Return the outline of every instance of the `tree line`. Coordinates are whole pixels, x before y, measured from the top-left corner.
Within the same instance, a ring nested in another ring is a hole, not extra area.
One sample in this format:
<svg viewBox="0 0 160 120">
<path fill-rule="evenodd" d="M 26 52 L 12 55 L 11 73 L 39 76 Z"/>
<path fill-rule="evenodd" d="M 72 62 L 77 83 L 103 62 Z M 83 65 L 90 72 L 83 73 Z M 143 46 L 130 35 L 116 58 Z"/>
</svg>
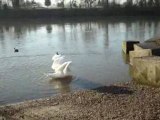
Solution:
<svg viewBox="0 0 160 120">
<path fill-rule="evenodd" d="M 152 7 L 150 8 L 156 7 L 160 7 L 160 0 L 126 0 L 122 5 L 121 0 L 111 0 L 113 1 L 107 0 L 81 0 L 80 4 L 78 1 L 80 0 L 70 0 L 69 5 L 70 8 L 101 8 L 120 7 L 120 8 L 134 7 L 143 8 Z M 35 0 L 30 1 L 18 0 L 7 0 L 8 4 L 10 2 L 12 4 L 12 8 L 14 9 L 21 8 L 28 8 L 39 7 L 41 6 L 40 3 L 35 2 Z M 57 7 L 65 8 L 65 0 L 59 0 L 61 1 L 57 2 Z M 52 6 L 52 4 L 53 4 L 51 0 L 44 0 L 44 5 L 47 7 Z M 3 4 L 2 0 L 0 0 L 0 6 L 7 9 L 8 5 L 7 3 Z"/>
<path fill-rule="evenodd" d="M 121 0 L 112 0 L 110 3 L 109 0 L 99 0 L 99 4 L 103 6 L 104 7 L 137 7 L 141 8 L 148 7 L 160 7 L 160 0 L 127 0 L 122 4 L 121 5 Z"/>
</svg>

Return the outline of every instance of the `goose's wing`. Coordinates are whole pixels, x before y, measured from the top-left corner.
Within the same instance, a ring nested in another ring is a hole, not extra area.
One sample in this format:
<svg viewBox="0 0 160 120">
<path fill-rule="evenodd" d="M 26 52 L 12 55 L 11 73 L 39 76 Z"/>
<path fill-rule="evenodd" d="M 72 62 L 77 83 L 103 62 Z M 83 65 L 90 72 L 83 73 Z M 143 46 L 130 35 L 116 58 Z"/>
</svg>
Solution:
<svg viewBox="0 0 160 120">
<path fill-rule="evenodd" d="M 53 63 L 51 68 L 53 69 L 57 69 L 58 67 L 64 63 L 64 56 L 61 56 L 61 57 L 54 59 Z"/>
<path fill-rule="evenodd" d="M 58 64 L 62 64 L 65 60 L 65 56 L 60 56 L 55 58 L 54 57 L 53 63 Z"/>
<path fill-rule="evenodd" d="M 55 72 L 61 71 L 62 73 L 63 71 L 68 63 L 69 62 L 64 62 L 64 63 L 58 66 L 55 70 Z"/>
<path fill-rule="evenodd" d="M 67 64 L 66 65 L 64 69 L 63 68 L 63 73 L 66 74 L 69 72 L 70 72 L 70 70 L 69 66 L 72 62 L 73 61 L 69 61 L 65 63 Z"/>
</svg>

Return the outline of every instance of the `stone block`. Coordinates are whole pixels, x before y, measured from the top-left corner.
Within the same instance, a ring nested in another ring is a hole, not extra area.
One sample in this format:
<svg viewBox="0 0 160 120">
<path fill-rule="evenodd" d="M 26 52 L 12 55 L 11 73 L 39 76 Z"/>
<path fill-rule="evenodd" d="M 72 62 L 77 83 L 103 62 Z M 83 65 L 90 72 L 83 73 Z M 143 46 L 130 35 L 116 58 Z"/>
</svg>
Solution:
<svg viewBox="0 0 160 120">
<path fill-rule="evenodd" d="M 133 51 L 134 49 L 134 44 L 136 44 L 140 42 L 138 41 L 123 41 L 122 46 L 122 50 L 123 50 L 125 54 L 129 54 L 129 51 Z"/>
<path fill-rule="evenodd" d="M 134 51 L 140 50 L 149 49 L 151 50 L 152 55 L 156 56 L 160 56 L 160 45 L 156 44 L 158 43 L 150 42 L 148 43 L 147 41 L 146 43 L 134 44 Z"/>
<path fill-rule="evenodd" d="M 143 48 L 137 44 L 134 44 L 134 51 L 141 50 L 145 49 Z"/>
<path fill-rule="evenodd" d="M 133 79 L 141 83 L 143 83 L 151 85 L 160 86 L 160 57 L 156 56 L 151 56 L 153 57 L 147 57 L 135 58 L 133 62 L 132 71 L 132 75 Z"/>
<path fill-rule="evenodd" d="M 143 49 L 139 50 L 131 51 L 129 52 L 130 64 L 133 65 L 134 58 L 140 57 L 151 56 L 152 56 L 152 53 L 150 49 Z"/>
<path fill-rule="evenodd" d="M 152 55 L 156 56 L 160 56 L 160 48 L 154 48 L 156 49 L 151 49 L 152 53 Z"/>
</svg>

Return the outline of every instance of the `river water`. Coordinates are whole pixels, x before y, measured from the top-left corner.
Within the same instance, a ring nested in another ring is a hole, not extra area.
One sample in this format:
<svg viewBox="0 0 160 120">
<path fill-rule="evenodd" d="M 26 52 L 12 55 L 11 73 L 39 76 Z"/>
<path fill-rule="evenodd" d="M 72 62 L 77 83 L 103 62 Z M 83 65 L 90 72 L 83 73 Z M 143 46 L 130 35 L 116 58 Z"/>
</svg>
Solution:
<svg viewBox="0 0 160 120">
<path fill-rule="evenodd" d="M 46 97 L 63 93 L 65 93 L 83 89 L 92 89 L 100 86 L 113 84 L 119 82 L 123 82 L 131 80 L 128 66 L 122 56 L 121 43 L 125 40 L 139 40 L 142 42 L 147 39 L 157 36 L 160 32 L 160 21 L 157 17 L 153 19 L 149 18 L 128 18 L 125 17 L 121 18 L 89 19 L 78 19 L 55 20 L 20 20 L 0 21 L 0 105 L 10 103 L 20 102 L 21 101 Z M 57 51 L 73 62 L 71 67 L 75 78 L 72 80 L 51 80 L 45 74 L 52 72 L 51 66 L 52 62 L 51 58 Z M 13 48 L 18 48 L 19 52 L 15 53 Z"/>
</svg>

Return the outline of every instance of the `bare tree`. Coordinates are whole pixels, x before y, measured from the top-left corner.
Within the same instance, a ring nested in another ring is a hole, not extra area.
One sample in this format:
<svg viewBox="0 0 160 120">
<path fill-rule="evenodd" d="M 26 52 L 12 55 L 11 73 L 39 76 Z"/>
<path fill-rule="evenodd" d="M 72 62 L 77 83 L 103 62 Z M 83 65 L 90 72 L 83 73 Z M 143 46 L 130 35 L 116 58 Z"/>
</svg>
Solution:
<svg viewBox="0 0 160 120">
<path fill-rule="evenodd" d="M 148 5 L 146 6 L 153 7 L 154 5 L 154 0 L 149 0 L 148 3 Z"/>
<path fill-rule="evenodd" d="M 2 1 L 0 0 L 0 9 L 2 9 Z"/>
<path fill-rule="evenodd" d="M 160 6 L 160 1 L 158 0 L 154 0 L 155 2 L 155 6 L 158 7 Z"/>
<path fill-rule="evenodd" d="M 64 0 L 63 0 L 57 3 L 58 8 L 59 7 L 65 8 L 64 7 Z"/>
<path fill-rule="evenodd" d="M 49 0 L 45 0 L 45 4 L 47 7 L 51 5 L 51 1 Z"/>
<path fill-rule="evenodd" d="M 20 6 L 20 0 L 11 0 L 13 7 L 14 8 L 19 8 Z"/>
<path fill-rule="evenodd" d="M 85 6 L 88 8 L 92 8 L 93 6 L 92 7 L 93 3 L 97 0 L 85 0 L 84 3 L 85 1 Z"/>
<path fill-rule="evenodd" d="M 77 8 L 78 7 L 77 4 L 76 0 L 70 0 L 70 8 L 74 8 L 72 7 Z"/>
<path fill-rule="evenodd" d="M 133 6 L 133 0 L 127 0 L 127 5 L 129 6 Z"/>
</svg>

